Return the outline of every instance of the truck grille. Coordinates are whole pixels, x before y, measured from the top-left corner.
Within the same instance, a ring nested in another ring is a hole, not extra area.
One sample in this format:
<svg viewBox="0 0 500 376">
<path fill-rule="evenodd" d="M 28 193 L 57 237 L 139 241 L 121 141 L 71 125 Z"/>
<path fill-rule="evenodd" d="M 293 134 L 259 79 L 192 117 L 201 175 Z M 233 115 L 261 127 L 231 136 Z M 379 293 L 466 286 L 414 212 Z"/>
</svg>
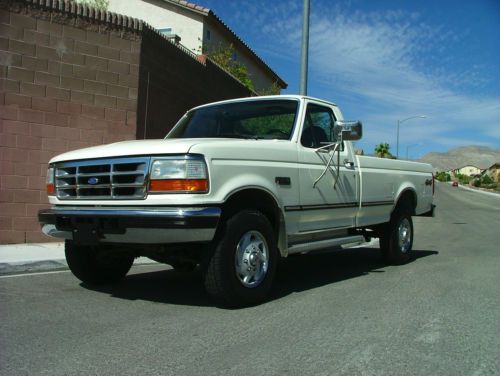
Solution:
<svg viewBox="0 0 500 376">
<path fill-rule="evenodd" d="M 113 200 L 132 199 L 145 199 L 147 192 L 147 183 L 150 158 L 118 158 L 114 159 L 106 159 L 72 162 L 57 163 L 55 166 L 55 186 L 58 199 L 63 200 L 84 200 L 109 199 Z"/>
</svg>

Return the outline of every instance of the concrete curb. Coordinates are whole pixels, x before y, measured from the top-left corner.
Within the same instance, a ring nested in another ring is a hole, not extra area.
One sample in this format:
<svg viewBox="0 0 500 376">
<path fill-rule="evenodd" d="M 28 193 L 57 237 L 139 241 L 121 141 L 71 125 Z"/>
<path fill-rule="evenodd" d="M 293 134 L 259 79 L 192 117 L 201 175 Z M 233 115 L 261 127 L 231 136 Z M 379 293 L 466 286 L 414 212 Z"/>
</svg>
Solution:
<svg viewBox="0 0 500 376">
<path fill-rule="evenodd" d="M 23 273 L 42 272 L 66 269 L 68 268 L 65 258 L 63 242 L 55 242 L 51 243 L 28 243 L 18 244 L 0 245 L 0 275 L 19 274 Z M 140 257 L 134 261 L 134 264 L 155 264 L 156 262 L 144 257 Z"/>
<path fill-rule="evenodd" d="M 490 196 L 498 198 L 500 198 L 500 193 L 485 191 L 468 187 L 461 184 L 460 185 L 459 183 L 458 188 L 469 191 L 479 193 Z M 448 184 L 450 185 L 453 183 L 451 182 L 447 182 L 444 184 Z"/>
<path fill-rule="evenodd" d="M 475 189 L 458 184 L 460 185 L 458 187 L 465 190 L 480 193 L 486 195 L 492 196 L 493 197 L 500 198 L 500 193 L 489 192 L 476 189 Z"/>
</svg>

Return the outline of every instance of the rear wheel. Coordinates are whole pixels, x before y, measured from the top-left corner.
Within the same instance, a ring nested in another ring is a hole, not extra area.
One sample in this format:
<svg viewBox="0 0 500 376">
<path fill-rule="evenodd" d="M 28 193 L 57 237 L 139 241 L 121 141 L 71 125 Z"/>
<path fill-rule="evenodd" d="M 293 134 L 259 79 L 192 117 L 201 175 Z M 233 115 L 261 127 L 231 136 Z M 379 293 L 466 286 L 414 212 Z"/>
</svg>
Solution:
<svg viewBox="0 0 500 376">
<path fill-rule="evenodd" d="M 208 263 L 205 275 L 205 287 L 212 296 L 225 305 L 235 307 L 256 304 L 264 300 L 270 289 L 274 278 L 278 256 L 276 243 L 273 229 L 268 219 L 261 212 L 250 210 L 244 210 L 235 214 L 227 220 L 215 243 L 212 256 Z"/>
<path fill-rule="evenodd" d="M 133 255 L 121 254 L 112 251 L 104 246 L 82 246 L 76 245 L 71 241 L 67 240 L 65 244 L 65 254 L 68 265 L 73 274 L 84 283 L 97 285 L 100 284 L 108 284 L 117 282 L 123 278 L 128 272 L 133 264 L 134 259 Z"/>
<path fill-rule="evenodd" d="M 402 205 L 398 206 L 392 214 L 390 222 L 385 225 L 380 236 L 380 246 L 384 260 L 390 264 L 403 264 L 409 261 L 412 255 L 413 235 L 413 224 L 411 215 L 412 211 L 411 206 L 407 203 L 403 203 Z"/>
</svg>

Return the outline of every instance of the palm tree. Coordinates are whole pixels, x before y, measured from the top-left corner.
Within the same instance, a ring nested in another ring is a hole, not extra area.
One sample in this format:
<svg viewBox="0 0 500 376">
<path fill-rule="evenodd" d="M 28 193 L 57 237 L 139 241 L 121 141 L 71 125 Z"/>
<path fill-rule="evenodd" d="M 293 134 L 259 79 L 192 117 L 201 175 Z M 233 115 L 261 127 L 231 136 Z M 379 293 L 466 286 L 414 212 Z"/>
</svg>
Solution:
<svg viewBox="0 0 500 376">
<path fill-rule="evenodd" d="M 380 144 L 376 146 L 374 150 L 376 155 L 377 156 L 381 158 L 391 158 L 393 157 L 389 150 L 390 148 L 389 144 L 387 143 L 380 143 Z"/>
</svg>

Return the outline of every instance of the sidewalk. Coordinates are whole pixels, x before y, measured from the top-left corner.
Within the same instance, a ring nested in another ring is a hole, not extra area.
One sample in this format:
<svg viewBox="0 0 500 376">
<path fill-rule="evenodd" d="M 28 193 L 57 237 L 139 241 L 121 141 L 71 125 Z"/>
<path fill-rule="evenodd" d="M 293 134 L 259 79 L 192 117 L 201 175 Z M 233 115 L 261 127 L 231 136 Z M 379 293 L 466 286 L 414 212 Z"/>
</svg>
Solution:
<svg viewBox="0 0 500 376">
<path fill-rule="evenodd" d="M 64 253 L 64 242 L 57 242 L 55 243 L 28 243 L 18 244 L 0 245 L 0 275 L 5 274 L 12 274 L 26 272 L 35 272 L 53 270 L 67 268 Z"/>
</svg>

